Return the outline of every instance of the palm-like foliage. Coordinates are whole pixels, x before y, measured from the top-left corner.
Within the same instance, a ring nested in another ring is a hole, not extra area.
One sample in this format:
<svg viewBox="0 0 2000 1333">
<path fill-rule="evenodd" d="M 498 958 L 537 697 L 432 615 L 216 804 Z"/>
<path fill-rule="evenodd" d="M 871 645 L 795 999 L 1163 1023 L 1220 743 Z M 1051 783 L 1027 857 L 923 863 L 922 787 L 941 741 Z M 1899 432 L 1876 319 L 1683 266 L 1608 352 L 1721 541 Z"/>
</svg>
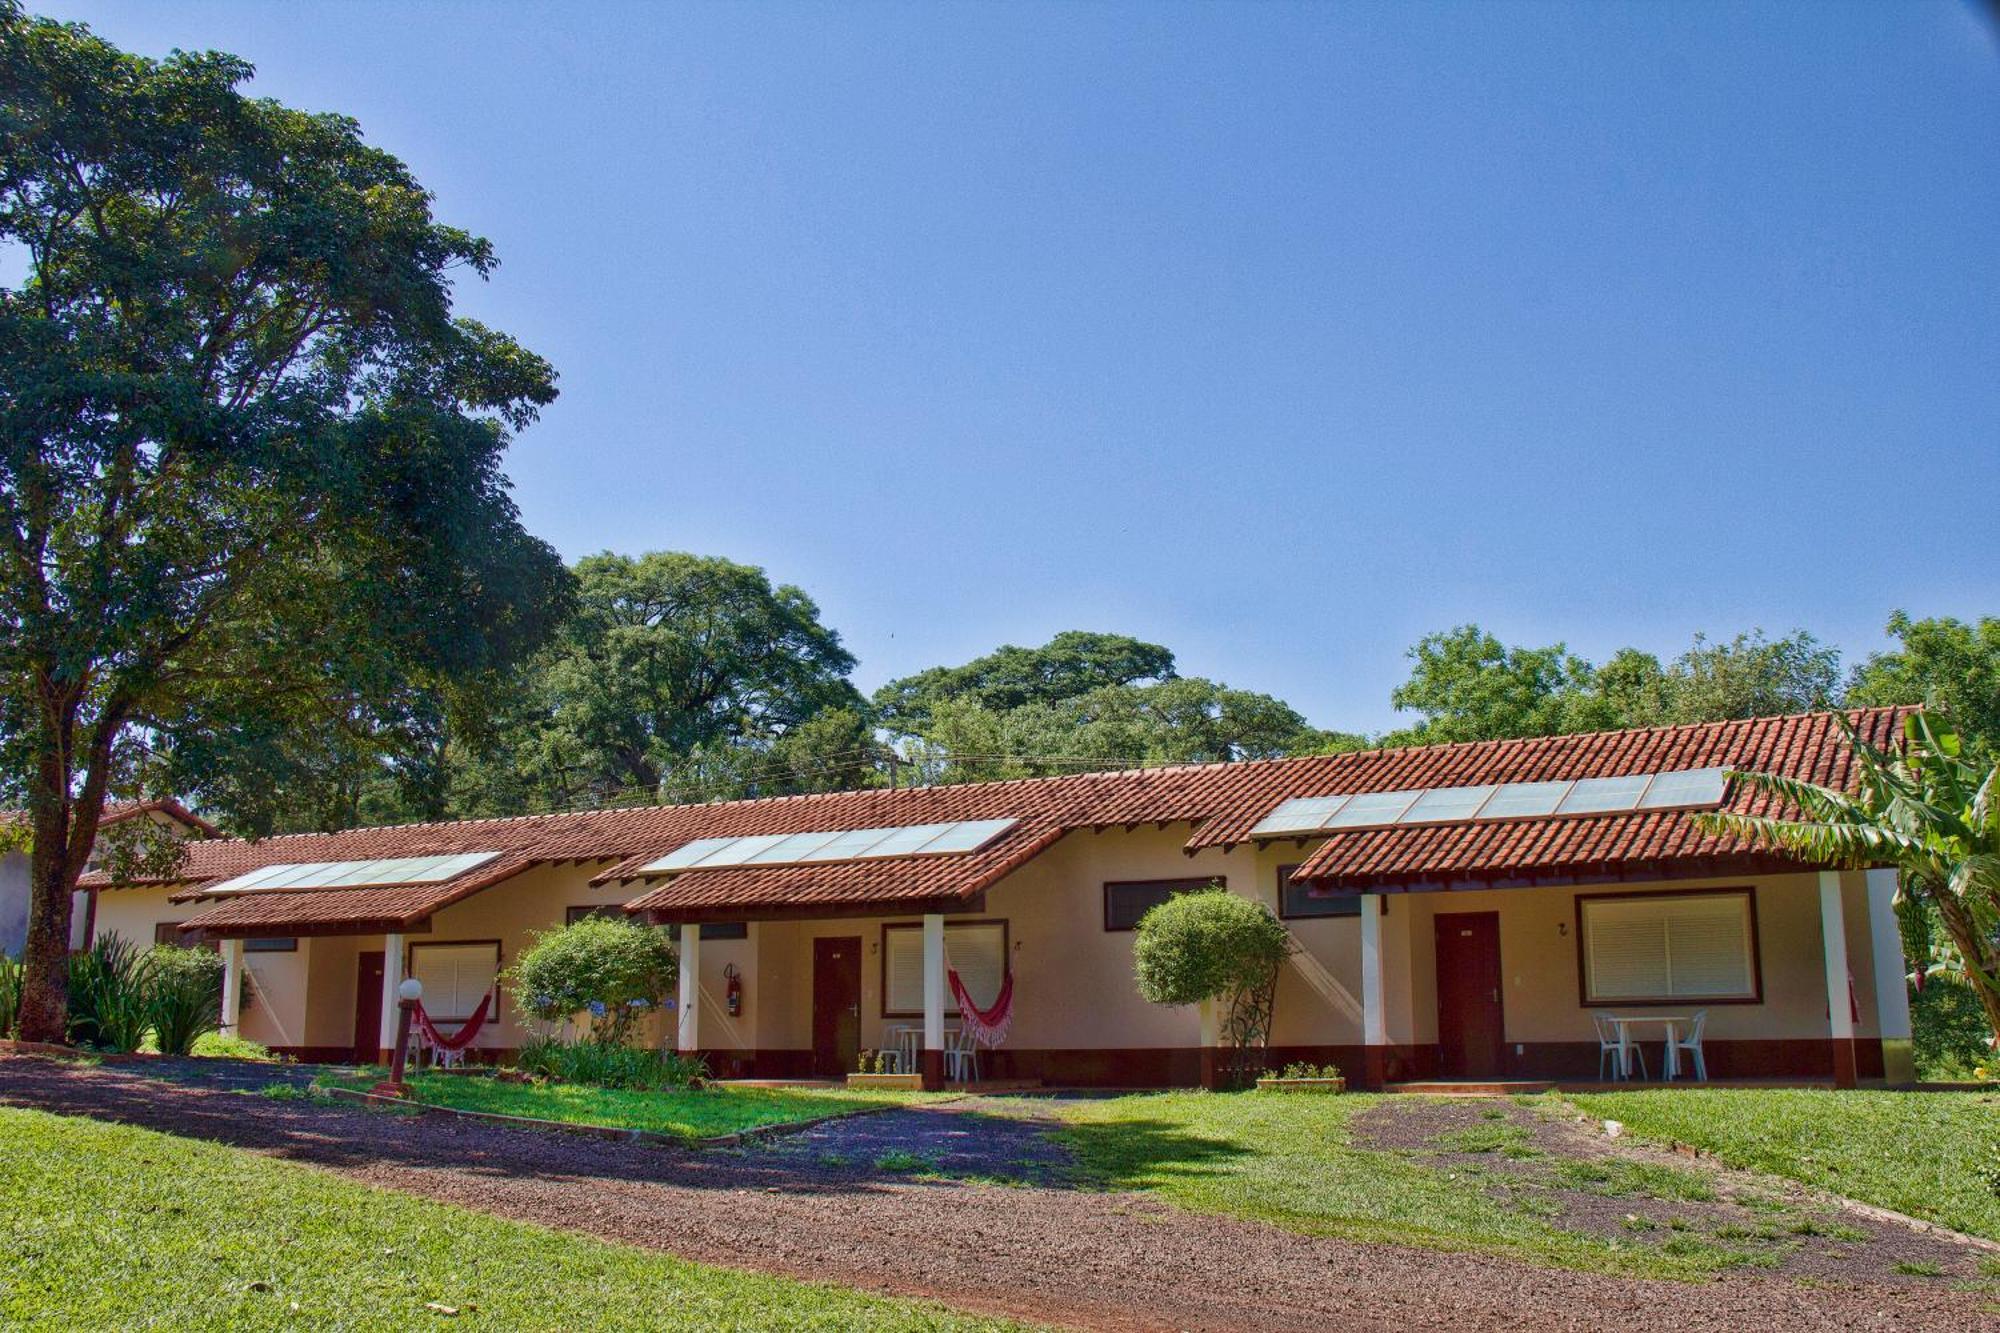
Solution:
<svg viewBox="0 0 2000 1333">
<path fill-rule="evenodd" d="M 1861 739 L 1843 719 L 1842 726 L 1855 755 L 1856 789 L 1852 794 L 1773 774 L 1739 772 L 1733 776 L 1777 797 L 1798 814 L 1791 818 L 1716 812 L 1693 816 L 1701 828 L 1783 850 L 1818 863 L 1849 868 L 1891 864 L 1899 870 L 1899 897 L 1921 899 L 1935 907 L 1953 943 L 1966 976 L 1978 992 L 1990 1024 L 2000 1039 L 2000 762 L 1980 762 L 1964 750 L 1958 733 L 1921 712 L 1905 719 L 1905 748 L 1890 754 Z"/>
</svg>

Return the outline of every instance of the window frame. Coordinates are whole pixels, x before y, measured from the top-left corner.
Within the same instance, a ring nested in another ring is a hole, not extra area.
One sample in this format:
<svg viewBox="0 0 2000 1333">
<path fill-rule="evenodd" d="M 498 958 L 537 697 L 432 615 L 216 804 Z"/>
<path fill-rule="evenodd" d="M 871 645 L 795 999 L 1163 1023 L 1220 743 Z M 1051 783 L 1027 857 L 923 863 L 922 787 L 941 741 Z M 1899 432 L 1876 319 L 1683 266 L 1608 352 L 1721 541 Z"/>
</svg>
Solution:
<svg viewBox="0 0 2000 1333">
<path fill-rule="evenodd" d="M 1574 908 L 1579 1005 L 1585 1009 L 1608 1009 L 1678 1005 L 1712 1006 L 1761 1005 L 1764 1001 L 1759 904 L 1756 885 L 1730 885 L 1696 889 L 1576 894 Z M 1676 898 L 1741 898 L 1746 904 L 1751 991 L 1748 995 L 1719 997 L 1703 996 L 1601 997 L 1592 995 L 1586 932 L 1586 902 L 1617 900 L 1668 899 Z"/>
<path fill-rule="evenodd" d="M 407 979 L 416 977 L 416 951 L 427 948 L 462 948 L 491 945 L 494 953 L 494 978 L 490 988 L 493 1003 L 486 1020 L 490 1024 L 499 1022 L 504 1004 L 504 988 L 501 983 L 501 974 L 505 969 L 503 941 L 497 938 L 487 939 L 431 940 L 409 943 L 405 949 L 403 976 Z M 464 1022 L 470 1018 L 470 1013 L 462 1015 L 432 1015 L 437 1022 Z"/>
<path fill-rule="evenodd" d="M 700 922 L 698 940 L 715 942 L 743 941 L 748 940 L 748 922 Z M 681 936 L 682 926 L 678 923 L 670 923 L 665 927 L 671 940 L 677 943 Z"/>
<path fill-rule="evenodd" d="M 1303 862 L 1290 865 L 1281 865 L 1276 868 L 1277 884 L 1278 914 L 1279 920 L 1328 920 L 1359 919 L 1361 894 L 1353 894 L 1336 897 L 1330 896 L 1319 901 L 1351 903 L 1351 909 L 1327 912 L 1295 912 L 1291 910 L 1287 898 L 1287 890 L 1290 886 L 1292 873 L 1298 870 Z"/>
<path fill-rule="evenodd" d="M 1131 925 L 1114 924 L 1111 905 L 1113 889 L 1159 886 L 1178 886 L 1168 888 L 1168 897 L 1206 890 L 1215 886 L 1227 892 L 1228 882 L 1226 876 L 1216 875 L 1201 877 L 1188 877 L 1123 881 L 1103 881 L 1101 889 L 1101 898 L 1103 929 L 1109 933 L 1134 933 L 1137 928 L 1137 920 Z"/>
<path fill-rule="evenodd" d="M 922 922 L 899 922 L 883 924 L 880 943 L 878 1010 L 883 1019 L 903 1019 L 924 1017 L 921 1007 L 915 1010 L 894 1010 L 889 1007 L 890 993 L 889 980 L 890 932 L 895 931 L 923 931 Z M 977 918 L 961 920 L 947 920 L 944 927 L 948 935 L 953 928 L 1001 926 L 1002 934 L 1002 976 L 1011 968 L 1012 939 L 1010 918 Z M 946 1014 L 948 1022 L 956 1008 L 947 985 L 946 994 Z"/>
<path fill-rule="evenodd" d="M 244 954 L 281 953 L 298 953 L 298 937 L 279 937 L 245 937 L 242 942 Z"/>
</svg>

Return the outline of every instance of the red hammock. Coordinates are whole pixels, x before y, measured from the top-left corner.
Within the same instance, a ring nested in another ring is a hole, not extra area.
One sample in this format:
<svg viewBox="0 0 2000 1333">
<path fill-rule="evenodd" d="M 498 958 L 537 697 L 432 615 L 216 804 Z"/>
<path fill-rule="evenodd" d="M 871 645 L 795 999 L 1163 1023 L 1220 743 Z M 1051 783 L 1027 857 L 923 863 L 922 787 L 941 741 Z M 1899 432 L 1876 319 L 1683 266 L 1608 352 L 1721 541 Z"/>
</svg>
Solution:
<svg viewBox="0 0 2000 1333">
<path fill-rule="evenodd" d="M 1013 984 L 1011 969 L 1005 974 L 994 1003 L 987 1009 L 981 1010 L 971 998 L 955 969 L 947 969 L 947 976 L 950 988 L 960 1012 L 963 1029 L 974 1041 L 989 1048 L 995 1048 L 1005 1040 L 1011 1025 L 1011 1007 Z"/>
<path fill-rule="evenodd" d="M 492 996 L 490 991 L 481 1000 L 473 1013 L 460 1027 L 456 1034 L 448 1038 L 442 1035 L 420 1001 L 415 1003 L 414 1018 L 425 1040 L 434 1048 L 445 1051 L 456 1051 L 464 1049 L 476 1038 L 487 1019 Z"/>
</svg>

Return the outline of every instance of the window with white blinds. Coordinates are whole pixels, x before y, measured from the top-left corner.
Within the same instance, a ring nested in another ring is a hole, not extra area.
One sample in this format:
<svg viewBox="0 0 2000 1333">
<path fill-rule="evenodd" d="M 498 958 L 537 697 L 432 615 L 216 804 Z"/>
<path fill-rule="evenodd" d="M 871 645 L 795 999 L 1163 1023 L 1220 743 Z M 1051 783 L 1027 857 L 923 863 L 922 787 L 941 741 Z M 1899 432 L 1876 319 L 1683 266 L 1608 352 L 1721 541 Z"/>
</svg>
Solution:
<svg viewBox="0 0 2000 1333">
<path fill-rule="evenodd" d="M 972 1000 L 983 1009 L 991 1006 L 998 996 L 1007 966 L 1007 924 L 1000 922 L 948 923 L 945 928 L 946 967 L 956 971 Z M 892 1017 L 920 1016 L 923 1009 L 923 933 L 920 925 L 893 925 L 884 927 L 884 1015 Z M 947 985 L 944 1006 L 948 1018 L 956 1014 L 956 1004 Z"/>
<path fill-rule="evenodd" d="M 1760 999 L 1754 903 L 1749 889 L 1697 894 L 1584 896 L 1577 899 L 1586 1004 L 1626 1004 L 1674 1001 L 1755 1001 Z"/>
<path fill-rule="evenodd" d="M 410 972 L 423 986 L 422 1003 L 427 1013 L 436 1021 L 460 1021 L 470 1018 L 482 997 L 493 991 L 499 966 L 499 946 L 496 942 L 457 944 L 421 944 L 410 946 Z M 489 1019 L 497 1015 L 495 1009 L 489 1006 Z"/>
</svg>

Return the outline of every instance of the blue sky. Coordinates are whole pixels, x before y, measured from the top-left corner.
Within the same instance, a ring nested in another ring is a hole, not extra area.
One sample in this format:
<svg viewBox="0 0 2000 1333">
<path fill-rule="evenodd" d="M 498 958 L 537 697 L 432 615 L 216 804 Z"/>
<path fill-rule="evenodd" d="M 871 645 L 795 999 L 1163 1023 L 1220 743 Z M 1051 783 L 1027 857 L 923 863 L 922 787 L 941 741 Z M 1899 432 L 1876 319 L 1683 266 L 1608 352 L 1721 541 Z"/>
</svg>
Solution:
<svg viewBox="0 0 2000 1333">
<path fill-rule="evenodd" d="M 861 684 L 1074 627 L 1126 631 L 1173 646 L 1184 670 L 1284 696 L 1324 727 L 1379 729 L 1415 638 L 1469 619 L 1521 643 L 1559 639 L 1596 658 L 1630 642 L 1670 656 L 1697 631 L 1809 628 L 1858 655 L 1880 647 L 1886 614 L 2000 614 L 2000 47 L 1980 10 L 1952 4 L 1615 5 L 621 5 L 30 3 L 144 53 L 219 47 L 253 60 L 261 94 L 353 116 L 436 192 L 439 216 L 492 238 L 503 267 L 461 303 L 554 361 L 564 395 L 509 455 L 525 521 L 572 558 L 599 550 L 689 549 L 754 563 L 810 591 L 860 659 Z"/>
</svg>

